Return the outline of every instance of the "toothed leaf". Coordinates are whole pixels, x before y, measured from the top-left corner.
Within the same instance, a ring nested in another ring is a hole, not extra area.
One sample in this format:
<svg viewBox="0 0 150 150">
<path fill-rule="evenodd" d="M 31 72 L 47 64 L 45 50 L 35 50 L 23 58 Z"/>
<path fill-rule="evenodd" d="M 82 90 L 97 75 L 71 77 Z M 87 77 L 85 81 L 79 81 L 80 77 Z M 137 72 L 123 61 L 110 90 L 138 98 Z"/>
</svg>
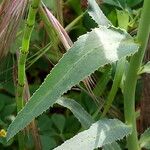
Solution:
<svg viewBox="0 0 150 150">
<path fill-rule="evenodd" d="M 54 68 L 39 88 L 33 95 L 25 106 L 18 114 L 16 118 L 8 128 L 7 141 L 11 138 L 22 129 L 26 126 L 36 117 L 42 113 L 55 103 L 57 99 L 67 91 L 73 86 L 77 84 L 88 76 L 100 67 L 104 66 L 106 64 L 116 61 L 121 58 L 134 53 L 138 50 L 138 44 L 134 43 L 134 40 L 128 34 L 123 31 L 116 29 L 108 29 L 103 26 L 99 28 L 96 28 L 90 32 L 86 34 L 81 36 L 74 44 L 71 49 L 67 52 Z"/>
<path fill-rule="evenodd" d="M 104 14 L 98 5 L 95 0 L 88 0 L 88 12 L 89 14 L 92 18 L 98 25 L 107 26 L 108 27 L 112 25 L 111 23 Z"/>
<path fill-rule="evenodd" d="M 112 143 L 123 138 L 131 133 L 131 128 L 120 121 L 116 119 L 103 119 L 93 124 L 89 129 L 82 132 L 81 132 L 72 138 L 68 140 L 61 145 L 54 149 L 55 150 L 83 150 L 81 149 L 88 150 L 92 150 L 96 148 L 104 146 L 104 145 Z"/>
</svg>

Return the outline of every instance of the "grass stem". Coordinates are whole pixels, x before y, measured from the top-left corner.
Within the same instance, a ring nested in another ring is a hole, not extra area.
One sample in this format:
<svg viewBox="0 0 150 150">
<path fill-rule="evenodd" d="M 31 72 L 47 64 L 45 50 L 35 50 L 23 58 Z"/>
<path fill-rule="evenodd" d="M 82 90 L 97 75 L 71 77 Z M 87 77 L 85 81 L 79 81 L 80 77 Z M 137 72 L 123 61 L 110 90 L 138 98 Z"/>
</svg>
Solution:
<svg viewBox="0 0 150 150">
<path fill-rule="evenodd" d="M 19 56 L 18 65 L 18 77 L 17 94 L 16 98 L 17 104 L 17 111 L 19 112 L 23 107 L 25 102 L 23 96 L 24 98 L 24 89 L 26 77 L 25 76 L 25 67 L 27 55 L 29 51 L 29 47 L 31 35 L 32 31 L 34 27 L 36 14 L 37 11 L 40 3 L 40 0 L 33 0 L 30 6 L 28 15 L 24 31 L 24 33 L 22 41 L 22 45 Z M 24 149 L 24 134 L 23 132 L 18 134 L 19 149 L 22 150 Z"/>
<path fill-rule="evenodd" d="M 125 83 L 124 94 L 124 108 L 125 120 L 128 125 L 132 125 L 133 128 L 132 133 L 132 134 L 127 137 L 127 142 L 128 150 L 138 150 L 140 149 L 138 141 L 138 137 L 137 133 L 136 124 L 135 105 L 135 93 L 138 75 L 138 71 L 141 65 L 145 52 L 148 40 L 150 28 L 150 21 L 149 12 L 150 0 L 144 0 L 144 2 L 142 14 L 141 19 L 139 25 L 137 37 L 137 41 L 140 43 L 140 47 L 138 52 L 133 56 L 132 57 L 130 61 L 130 64 L 128 72 Z"/>
</svg>

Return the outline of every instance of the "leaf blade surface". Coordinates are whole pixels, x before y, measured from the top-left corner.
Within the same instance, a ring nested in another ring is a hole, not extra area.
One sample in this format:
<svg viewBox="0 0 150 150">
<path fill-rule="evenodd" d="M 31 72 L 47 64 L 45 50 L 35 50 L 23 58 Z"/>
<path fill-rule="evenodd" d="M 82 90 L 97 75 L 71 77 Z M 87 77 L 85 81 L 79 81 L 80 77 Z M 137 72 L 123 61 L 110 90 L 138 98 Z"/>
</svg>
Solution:
<svg viewBox="0 0 150 150">
<path fill-rule="evenodd" d="M 71 49 L 67 52 L 59 62 L 52 70 L 40 87 L 33 95 L 25 106 L 18 114 L 16 118 L 9 127 L 7 137 L 8 141 L 11 138 L 22 129 L 31 122 L 34 118 L 38 116 L 46 110 L 55 103 L 57 99 L 61 97 L 66 91 L 70 90 L 71 87 L 77 84 L 88 76 L 100 67 L 104 66 L 106 64 L 111 63 L 126 56 L 130 55 L 134 53 L 138 50 L 139 45 L 135 43 L 133 39 L 125 32 L 121 30 L 113 28 L 109 29 L 102 26 L 103 27 L 96 28 L 90 32 L 86 34 L 81 36 L 74 44 Z"/>
<path fill-rule="evenodd" d="M 68 140 L 61 145 L 55 148 L 54 150 L 83 150 L 81 149 L 88 150 L 92 150 L 96 148 L 101 147 L 107 144 L 109 144 L 121 139 L 131 133 L 131 128 L 120 121 L 116 119 L 103 119 L 99 121 L 98 121 L 92 125 L 89 129 L 82 132 L 81 132 L 72 138 Z"/>
<path fill-rule="evenodd" d="M 88 128 L 92 125 L 93 122 L 94 124 L 94 121 L 91 115 L 87 113 L 83 107 L 78 103 L 74 100 L 69 98 L 64 98 L 62 97 L 56 101 L 56 103 L 69 109 L 80 122 L 81 123 L 83 127 Z"/>
</svg>

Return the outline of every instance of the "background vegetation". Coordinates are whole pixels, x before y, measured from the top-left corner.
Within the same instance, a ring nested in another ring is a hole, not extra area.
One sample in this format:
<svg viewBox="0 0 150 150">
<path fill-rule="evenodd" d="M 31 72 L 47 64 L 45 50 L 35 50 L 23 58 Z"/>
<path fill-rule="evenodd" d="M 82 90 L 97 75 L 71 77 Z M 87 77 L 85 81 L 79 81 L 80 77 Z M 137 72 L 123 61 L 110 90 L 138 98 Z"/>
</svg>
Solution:
<svg viewBox="0 0 150 150">
<path fill-rule="evenodd" d="M 24 146 L 26 149 L 49 150 L 54 148 L 76 135 L 78 133 L 90 127 L 93 122 L 97 121 L 101 118 L 116 118 L 125 123 L 124 112 L 124 97 L 122 93 L 124 92 L 124 82 L 126 77 L 126 73 L 129 65 L 128 61 L 123 60 L 121 61 L 112 63 L 98 69 L 89 77 L 72 88 L 67 92 L 64 95 L 68 104 L 64 104 L 63 99 L 59 101 L 35 119 L 23 132 L 27 132 L 24 137 L 25 141 Z M 37 90 L 44 80 L 47 75 L 58 62 L 66 52 L 80 36 L 89 32 L 94 28 L 98 26 L 88 13 L 87 10 L 88 5 L 86 0 L 44 0 L 42 1 L 57 19 L 67 32 L 68 35 L 64 34 L 65 38 L 62 37 L 56 23 L 52 18 L 51 23 L 49 23 L 44 13 L 43 12 L 47 10 L 40 6 L 35 19 L 35 26 L 32 17 L 27 22 L 26 30 L 28 35 L 33 22 L 34 28 L 30 39 L 29 52 L 26 60 L 26 83 L 25 87 L 24 98 L 27 102 L 31 95 Z M 19 142 L 17 136 L 10 139 L 9 142 L 6 142 L 5 132 L 7 132 L 8 127 L 15 118 L 18 108 L 18 112 L 25 104 L 19 104 L 20 108 L 16 102 L 16 93 L 18 93 L 17 85 L 19 81 L 17 78 L 19 51 L 21 48 L 24 30 L 24 26 L 29 12 L 29 4 L 28 4 L 22 16 L 17 20 L 12 18 L 12 23 L 7 30 L 6 36 L 10 39 L 4 44 L 5 39 L 1 36 L 0 48 L 6 48 L 4 53 L 0 50 L 0 102 L 0 149 L 17 150 Z M 137 32 L 143 4 L 143 0 L 98 0 L 97 2 L 100 7 L 113 26 L 121 28 L 128 32 L 133 37 L 137 36 Z M 136 102 L 136 116 L 137 120 L 140 119 L 140 103 L 142 92 L 142 81 L 140 75 L 136 88 L 135 100 Z M 113 146 L 115 150 L 120 149 L 127 149 L 126 139 L 123 139 L 109 147 L 103 147 L 103 149 L 109 149 Z M 2 24 L 6 12 L 2 9 L 5 1 L 1 1 L 0 15 L 0 23 Z M 146 144 L 143 145 L 145 136 L 141 140 L 141 147 L 150 148 L 150 140 L 147 140 Z M 139 134 L 145 130 L 138 120 L 137 125 Z M 148 70 L 144 66 L 139 73 L 148 72 L 149 68 L 148 64 Z M 33 6 L 31 11 L 31 16 L 35 16 Z M 78 102 L 85 110 L 82 109 L 74 102 Z M 73 100 L 73 104 L 69 104 L 69 100 Z M 87 118 L 90 120 L 79 120 L 82 118 Z M 15 31 L 17 27 L 18 29 L 15 37 Z M 56 80 L 60 81 L 60 78 L 56 77 Z M 149 135 L 149 130 L 147 130 L 147 135 Z M 0 32 L 1 30 L 3 26 L 0 26 Z M 87 114 L 82 112 L 86 110 Z M 130 60 L 129 56 L 126 60 Z M 25 80 L 23 78 L 20 83 Z M 84 115 L 80 118 L 80 114 Z M 58 74 L 62 74 L 59 71 Z M 75 110 L 71 110 L 75 107 Z"/>
</svg>

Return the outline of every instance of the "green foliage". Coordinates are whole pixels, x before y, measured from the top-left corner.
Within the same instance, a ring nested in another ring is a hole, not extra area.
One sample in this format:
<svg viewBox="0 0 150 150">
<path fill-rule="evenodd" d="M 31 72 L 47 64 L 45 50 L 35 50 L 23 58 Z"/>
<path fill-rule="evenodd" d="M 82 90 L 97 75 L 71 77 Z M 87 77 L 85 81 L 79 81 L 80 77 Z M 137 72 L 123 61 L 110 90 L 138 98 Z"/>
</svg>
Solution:
<svg viewBox="0 0 150 150">
<path fill-rule="evenodd" d="M 129 7 L 133 7 L 137 5 L 143 1 L 144 0 L 127 0 L 127 3 Z"/>
<path fill-rule="evenodd" d="M 148 128 L 140 137 L 140 141 L 136 142 L 136 131 L 134 122 L 134 100 L 127 101 L 123 101 L 124 92 L 129 89 L 126 95 L 129 95 L 134 87 L 134 73 L 131 73 L 131 81 L 128 81 L 128 85 L 125 87 L 126 80 L 133 54 L 138 50 L 139 46 L 130 35 L 136 36 L 137 32 L 137 28 L 141 14 L 142 0 L 103 0 L 103 2 L 96 0 L 62 0 L 60 4 L 60 0 L 43 0 L 42 2 L 60 22 L 64 26 L 72 41 L 76 41 L 69 51 L 63 55 L 66 50 L 63 46 L 63 41 L 59 41 L 60 35 L 56 33 L 57 28 L 63 29 L 59 25 L 56 27 L 52 27 L 51 22 L 44 17 L 47 15 L 43 8 L 42 16 L 41 11 L 43 5 L 40 7 L 31 37 L 26 36 L 31 32 L 25 32 L 26 38 L 24 46 L 29 46 L 30 51 L 28 55 L 26 66 L 24 65 L 24 69 L 21 73 L 26 72 L 29 89 L 29 93 L 27 88 L 24 93 L 18 95 L 24 98 L 31 97 L 28 103 L 19 113 L 15 119 L 17 113 L 16 108 L 16 102 L 15 98 L 17 95 L 15 87 L 18 82 L 17 76 L 17 63 L 19 54 L 18 51 L 21 45 L 24 27 L 29 10 L 28 6 L 23 17 L 15 41 L 10 48 L 8 56 L 1 61 L 0 66 L 0 129 L 8 130 L 7 137 L 0 136 L 0 150 L 14 150 L 19 149 L 20 140 L 24 141 L 23 145 L 25 149 L 35 150 L 37 144 L 41 143 L 41 149 L 44 150 L 58 149 L 64 147 L 64 150 L 69 148 L 80 149 L 92 149 L 99 147 L 104 150 L 119 150 L 124 149 L 137 150 L 139 145 L 142 148 L 150 149 L 150 142 L 149 137 L 150 133 Z M 117 118 L 124 120 L 123 112 L 126 112 L 133 118 L 124 124 L 118 120 L 105 119 L 99 120 L 103 116 L 111 118 Z M 137 74 L 149 73 L 149 62 L 135 70 L 137 65 L 133 65 L 132 71 L 139 70 Z M 134 98 L 139 100 L 139 94 L 141 90 L 141 82 L 138 82 L 135 94 L 126 99 Z M 1 2 L 10 2 L 5 0 L 0 0 L 0 29 L 3 16 Z M 31 129 L 27 125 L 36 117 L 35 122 L 36 126 Z M 31 7 L 32 11 L 34 15 L 30 15 L 29 23 L 35 16 L 35 8 Z M 148 16 L 146 22 L 142 20 L 144 27 L 148 27 Z M 22 135 L 22 139 L 13 135 L 20 131 L 19 136 Z M 62 38 L 66 38 L 65 32 L 61 30 Z M 22 130 L 25 126 L 27 131 L 23 136 Z M 141 33 L 144 38 L 145 29 L 141 29 Z M 43 83 L 44 79 L 49 72 L 50 69 L 51 71 Z M 11 13 L 19 11 L 15 8 Z M 31 130 L 35 131 L 36 139 Z M 59 8 L 63 8 L 63 12 L 59 11 Z M 123 108 L 128 103 L 127 109 Z M 121 140 L 125 136 L 127 136 L 127 142 L 125 138 Z M 87 11 L 85 10 L 88 2 L 88 6 Z M 122 59 L 126 62 L 121 64 Z M 40 1 L 36 0 L 29 3 L 36 2 Z M 62 20 L 58 19 L 60 14 Z M 27 28 L 31 29 L 28 23 Z M 14 5 L 9 5 L 12 9 Z M 11 34 L 6 35 L 11 38 Z M 56 148 L 59 144 L 63 144 L 57 148 Z M 12 139 L 7 142 L 8 138 Z M 83 145 L 83 148 L 78 147 Z M 128 125 L 129 121 L 130 127 Z"/>
<path fill-rule="evenodd" d="M 113 143 L 106 145 L 103 147 L 103 150 L 121 150 L 121 149 L 118 143 L 117 142 L 113 142 Z"/>
<path fill-rule="evenodd" d="M 61 145 L 54 149 L 55 150 L 74 150 L 81 149 L 88 150 L 92 150 L 96 148 L 101 147 L 107 144 L 109 144 L 117 140 L 119 140 L 131 133 L 131 127 L 128 126 L 124 124 L 120 121 L 116 119 L 103 119 L 105 120 L 101 120 L 93 124 L 89 129 L 82 132 L 78 134 L 72 138 L 65 142 Z"/>
<path fill-rule="evenodd" d="M 128 7 L 134 7 L 143 1 L 144 0 L 104 0 L 104 3 L 114 6 L 118 7 L 122 9 L 124 9 Z"/>
<path fill-rule="evenodd" d="M 140 74 L 146 73 L 150 73 L 150 62 L 147 62 L 145 65 L 140 68 L 139 73 Z"/>
<path fill-rule="evenodd" d="M 72 99 L 64 98 L 63 97 L 59 99 L 55 102 L 58 103 L 60 105 L 61 105 L 69 109 L 80 122 L 84 128 L 89 128 L 94 121 L 91 116 L 87 113 L 81 105 Z"/>
<path fill-rule="evenodd" d="M 107 27 L 111 25 L 111 23 L 106 17 L 101 10 L 95 0 L 88 0 L 88 12 L 89 14 L 92 18 L 98 25 L 102 25 Z"/>
<path fill-rule="evenodd" d="M 54 114 L 51 119 L 52 119 L 53 122 L 61 134 L 63 132 L 65 124 L 65 117 L 62 115 Z"/>
<path fill-rule="evenodd" d="M 94 94 L 99 97 L 100 95 L 101 97 L 104 92 L 107 86 L 107 85 L 111 79 L 111 76 L 112 70 L 110 66 L 107 66 L 109 67 L 105 67 L 107 68 L 105 69 L 103 74 L 100 79 L 97 83 L 97 84 L 93 90 Z"/>
<path fill-rule="evenodd" d="M 115 74 L 114 79 L 111 90 L 110 91 L 107 98 L 106 103 L 104 106 L 104 110 L 102 114 L 102 117 L 104 117 L 109 110 L 115 97 L 121 82 L 122 77 L 124 72 L 126 59 L 122 59 L 118 61 Z"/>
<path fill-rule="evenodd" d="M 42 135 L 40 136 L 42 145 L 42 150 L 46 150 L 53 149 L 56 145 L 56 143 L 54 139 L 47 135 Z"/>
<path fill-rule="evenodd" d="M 125 8 L 126 2 L 125 4 L 125 0 L 104 0 L 104 3 L 118 7 L 122 9 Z"/>
<path fill-rule="evenodd" d="M 127 11 L 117 10 L 115 11 L 117 11 L 118 25 L 119 27 L 126 30 L 127 31 L 128 30 L 129 18 L 129 13 Z"/>
<path fill-rule="evenodd" d="M 9 139 L 22 129 L 28 124 L 32 121 L 32 119 L 36 117 L 46 110 L 55 103 L 55 102 L 62 94 L 68 90 L 73 86 L 77 84 L 86 77 L 92 73 L 100 67 L 105 65 L 105 64 L 114 62 L 121 58 L 134 53 L 138 49 L 138 45 L 134 41 L 128 34 L 123 31 L 116 29 L 108 29 L 105 27 L 101 27 L 95 29 L 88 33 L 80 37 L 74 45 L 63 57 L 46 78 L 44 82 L 40 87 L 33 95 L 22 111 L 20 111 L 17 117 L 13 123 L 12 123 L 8 129 L 8 133 L 7 138 Z"/>
<path fill-rule="evenodd" d="M 80 15 L 82 12 L 81 5 L 80 4 L 80 0 L 67 0 L 67 2 L 70 6 L 76 13 L 76 14 Z"/>
<path fill-rule="evenodd" d="M 139 141 L 140 145 L 141 148 L 150 149 L 150 128 L 148 128 L 141 136 Z"/>
</svg>

